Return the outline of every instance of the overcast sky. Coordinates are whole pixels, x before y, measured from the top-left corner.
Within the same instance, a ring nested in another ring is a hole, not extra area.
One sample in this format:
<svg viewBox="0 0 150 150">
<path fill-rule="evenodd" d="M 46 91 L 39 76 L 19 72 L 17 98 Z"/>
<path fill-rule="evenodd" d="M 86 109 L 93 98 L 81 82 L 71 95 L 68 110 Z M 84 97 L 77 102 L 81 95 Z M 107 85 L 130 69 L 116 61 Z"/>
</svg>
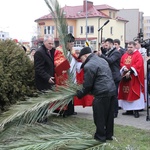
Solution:
<svg viewBox="0 0 150 150">
<path fill-rule="evenodd" d="M 4 31 L 9 32 L 10 37 L 25 41 L 30 41 L 32 36 L 35 34 L 36 30 L 36 25 L 34 21 L 35 20 L 49 13 L 49 10 L 44 0 L 0 0 L 0 31 Z M 148 0 L 142 0 L 144 1 L 138 0 L 90 0 L 88 1 L 92 1 L 94 5 L 105 4 L 109 5 L 117 9 L 130 9 L 128 8 L 136 9 L 140 9 L 138 10 L 144 12 L 144 16 L 150 16 L 150 6 L 147 4 Z M 81 5 L 83 4 L 83 0 L 58 0 L 60 4 L 63 8 L 64 5 L 72 6 Z"/>
</svg>

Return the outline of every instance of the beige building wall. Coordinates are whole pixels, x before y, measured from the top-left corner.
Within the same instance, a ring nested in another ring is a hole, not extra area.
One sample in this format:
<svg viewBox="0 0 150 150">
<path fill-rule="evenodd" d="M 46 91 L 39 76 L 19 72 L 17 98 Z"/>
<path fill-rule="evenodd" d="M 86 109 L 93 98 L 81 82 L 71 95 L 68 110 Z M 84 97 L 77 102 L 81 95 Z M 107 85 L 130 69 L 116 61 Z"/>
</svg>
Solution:
<svg viewBox="0 0 150 150">
<path fill-rule="evenodd" d="M 76 29 L 77 31 L 76 24 L 76 20 L 71 19 L 67 19 L 67 22 L 68 26 L 73 26 L 74 27 L 73 30 L 73 34 L 76 38 Z"/>
<path fill-rule="evenodd" d="M 121 42 L 121 46 L 125 47 L 124 46 L 125 40 L 124 30 L 125 32 L 125 23 L 122 21 L 115 20 L 111 19 L 108 20 L 110 20 L 108 24 L 107 25 L 103 27 L 102 36 L 102 38 L 109 38 L 116 39 L 116 38 L 120 40 Z M 98 48 L 98 44 L 101 40 L 101 29 L 99 32 L 98 29 L 104 25 L 104 24 L 108 19 L 101 18 L 103 19 L 101 19 L 97 17 L 98 18 L 88 18 L 87 21 L 87 26 L 94 26 L 94 33 L 92 34 L 88 34 L 88 38 L 96 37 L 97 48 Z M 86 36 L 86 19 L 78 19 L 77 22 L 77 32 L 76 37 L 81 38 L 85 38 Z M 83 34 L 80 33 L 80 29 L 82 25 L 83 27 Z M 112 29 L 112 33 L 111 31 Z"/>
<path fill-rule="evenodd" d="M 150 16 L 144 16 L 144 32 L 143 30 L 144 34 L 144 40 L 149 39 L 150 39 Z"/>
<path fill-rule="evenodd" d="M 121 46 L 124 47 L 125 39 L 125 23 L 122 21 L 111 19 L 109 19 L 110 20 L 108 24 L 103 27 L 102 38 L 109 38 L 116 39 L 116 38 L 120 40 L 121 42 Z M 94 18 L 87 18 L 87 26 L 94 26 L 94 33 L 87 34 L 87 38 L 93 38 L 93 40 L 96 46 L 95 48 L 98 49 L 98 46 L 101 40 L 101 29 L 99 32 L 98 29 L 103 26 L 106 21 L 108 20 L 107 18 L 102 18 L 96 17 Z M 77 38 L 86 38 L 86 18 L 82 18 L 84 19 L 67 19 L 67 24 L 74 27 L 74 31 L 73 35 Z M 55 26 L 54 36 L 55 38 L 59 38 L 59 35 L 57 31 L 56 32 L 56 27 L 54 21 L 52 20 L 43 20 L 39 22 L 38 23 L 39 38 L 45 37 L 44 36 L 44 26 Z M 81 35 L 81 25 L 83 28 L 83 32 Z M 42 21 L 44 23 L 46 24 L 42 25 Z M 41 25 L 39 25 L 40 23 Z"/>
<path fill-rule="evenodd" d="M 38 32 L 37 30 L 39 38 L 43 38 L 44 36 L 44 27 L 47 26 L 55 26 L 55 25 L 54 21 L 52 20 L 40 20 L 42 21 L 38 21 L 37 26 L 37 28 Z M 57 37 L 56 28 L 56 26 L 55 28 L 54 37 Z M 43 25 L 43 23 L 44 23 L 44 24 Z M 40 24 L 41 24 L 41 25 L 40 26 Z"/>
</svg>

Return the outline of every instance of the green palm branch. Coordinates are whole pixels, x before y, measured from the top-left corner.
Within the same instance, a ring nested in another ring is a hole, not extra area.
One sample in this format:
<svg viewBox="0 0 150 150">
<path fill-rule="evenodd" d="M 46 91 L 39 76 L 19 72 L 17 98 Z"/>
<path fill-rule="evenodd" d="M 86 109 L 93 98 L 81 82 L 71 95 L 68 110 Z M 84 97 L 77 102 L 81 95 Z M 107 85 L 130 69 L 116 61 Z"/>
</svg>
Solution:
<svg viewBox="0 0 150 150">
<path fill-rule="evenodd" d="M 47 92 L 41 93 L 40 93 L 38 97 L 35 97 L 29 98 L 25 101 L 18 102 L 18 103 L 11 106 L 8 111 L 5 112 L 0 115 L 0 130 L 2 131 L 6 128 L 8 128 L 13 125 L 16 124 L 26 124 L 24 123 L 32 124 L 36 122 L 40 119 L 45 117 L 45 115 L 49 116 L 50 115 L 58 108 L 60 108 L 60 112 L 70 101 L 72 101 L 77 89 L 79 88 L 76 84 L 70 83 L 68 85 L 64 86 L 57 86 L 55 90 L 45 91 Z M 48 115 L 47 113 L 48 111 Z"/>
<path fill-rule="evenodd" d="M 73 97 L 76 93 L 77 88 L 78 90 L 78 85 L 77 85 L 73 83 L 68 80 L 67 85 L 65 86 L 57 87 L 58 89 L 54 91 L 47 91 L 47 92 L 43 94 L 42 92 L 39 96 L 39 97 L 28 98 L 27 101 L 21 102 L 17 102 L 17 104 L 11 106 L 8 111 L 5 112 L 0 115 L 0 130 L 2 130 L 2 131 L 10 126 L 15 123 L 16 124 L 28 123 L 30 124 L 34 123 L 39 119 L 44 117 L 48 110 L 49 114 L 50 114 L 59 107 L 60 107 L 60 111 L 71 101 L 73 100 Z M 64 35 L 66 35 L 67 29 L 66 20 L 65 20 L 63 11 L 60 8 L 59 3 L 55 0 L 50 0 L 51 4 L 51 6 L 47 0 L 45 0 L 45 1 L 50 9 L 55 21 L 57 25 L 56 25 L 59 32 L 61 43 L 62 41 L 64 53 L 66 52 L 65 47 Z"/>
<path fill-rule="evenodd" d="M 7 150 L 35 150 L 56 150 L 54 149 L 61 150 L 99 150 L 103 148 L 107 144 L 101 144 L 100 142 L 96 141 L 92 138 L 92 135 L 84 131 L 83 131 L 74 125 L 69 125 L 64 123 L 60 124 L 56 122 L 50 122 L 50 124 L 49 125 L 39 124 L 29 125 L 25 125 L 18 127 L 9 128 L 5 134 L 0 133 L 0 149 Z"/>
<path fill-rule="evenodd" d="M 57 0 L 44 0 L 50 10 L 50 12 L 53 18 L 53 20 L 56 26 L 56 29 L 59 34 L 59 42 L 60 42 L 62 46 L 63 52 L 65 56 L 69 61 L 70 63 L 71 61 L 72 57 L 71 59 L 69 54 L 68 56 L 68 50 L 66 48 L 66 44 L 68 39 L 64 37 L 68 34 L 68 26 L 64 11 L 63 10 L 60 6 Z M 75 81 L 74 77 L 74 73 L 70 71 L 68 71 L 68 73 L 69 79 L 67 80 L 74 81 Z"/>
<path fill-rule="evenodd" d="M 63 10 L 63 8 L 62 10 L 57 0 L 44 0 L 50 10 L 50 12 L 53 18 L 53 20 L 56 26 L 56 29 L 59 34 L 59 42 L 61 43 L 64 54 L 67 59 L 66 41 L 66 38 L 65 37 L 68 33 L 68 25 L 64 14 L 65 14 Z"/>
<path fill-rule="evenodd" d="M 52 115 L 53 111 L 59 107 L 61 111 L 69 102 L 73 100 L 73 98 L 76 94 L 76 90 L 80 88 L 78 85 L 73 83 L 69 79 L 65 86 L 56 87 L 56 89 L 42 93 L 40 93 L 38 97 L 34 97 L 30 98 L 23 102 L 17 102 L 17 104 L 11 106 L 8 111 L 0 115 L 0 149 L 7 150 L 52 150 L 56 149 L 65 150 L 79 150 L 83 149 L 92 150 L 98 150 L 104 148 L 105 144 L 101 144 L 93 139 L 92 135 L 87 133 L 72 125 L 66 124 L 59 124 L 52 122 L 48 125 L 45 125 L 36 123 L 38 120 L 45 117 L 45 115 L 49 116 Z M 59 3 L 55 0 L 44 0 L 50 9 L 52 15 L 56 24 L 57 30 L 59 33 L 60 41 L 62 45 L 65 56 L 67 57 L 67 51 L 65 45 L 66 42 L 64 37 L 67 33 L 67 26 L 63 11 L 60 8 Z"/>
</svg>

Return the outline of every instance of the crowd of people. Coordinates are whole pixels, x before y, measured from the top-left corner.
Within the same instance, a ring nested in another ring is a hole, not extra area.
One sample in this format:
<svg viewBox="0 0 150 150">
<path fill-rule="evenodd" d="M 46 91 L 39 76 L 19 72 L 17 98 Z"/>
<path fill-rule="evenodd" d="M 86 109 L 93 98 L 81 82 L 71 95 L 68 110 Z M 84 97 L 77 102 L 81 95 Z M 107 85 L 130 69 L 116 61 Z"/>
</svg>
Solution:
<svg viewBox="0 0 150 150">
<path fill-rule="evenodd" d="M 114 118 L 118 118 L 119 109 L 122 109 L 126 111 L 121 115 L 132 115 L 136 118 L 140 117 L 139 111 L 145 109 L 146 103 L 146 94 L 147 92 L 145 86 L 147 70 L 145 67 L 149 58 L 146 54 L 146 49 L 141 48 L 139 39 L 135 39 L 135 41 L 132 41 L 127 44 L 127 48 L 122 48 L 120 45 L 120 40 L 108 38 L 102 41 L 102 46 L 96 51 L 92 51 L 91 47 L 85 47 L 73 49 L 74 45 L 75 38 L 71 33 L 65 36 L 66 57 L 61 45 L 55 48 L 53 36 L 47 34 L 44 38 L 43 45 L 37 49 L 31 49 L 30 58 L 34 63 L 35 71 L 35 78 L 36 88 L 41 91 L 50 90 L 56 84 L 60 85 L 64 85 L 66 80 L 68 79 L 68 71 L 73 74 L 72 82 L 83 85 L 82 89 L 77 91 L 77 93 L 72 102 L 69 103 L 67 108 L 65 112 L 67 116 L 77 114 L 74 109 L 74 106 L 80 105 L 84 107 L 88 106 L 92 106 L 93 110 L 93 117 L 96 128 L 96 131 L 93 138 L 101 142 L 106 142 L 106 140 L 113 140 L 114 130 Z M 62 66 L 60 75 L 57 72 L 57 66 L 61 65 Z M 59 111 L 56 110 L 57 114 Z"/>
</svg>

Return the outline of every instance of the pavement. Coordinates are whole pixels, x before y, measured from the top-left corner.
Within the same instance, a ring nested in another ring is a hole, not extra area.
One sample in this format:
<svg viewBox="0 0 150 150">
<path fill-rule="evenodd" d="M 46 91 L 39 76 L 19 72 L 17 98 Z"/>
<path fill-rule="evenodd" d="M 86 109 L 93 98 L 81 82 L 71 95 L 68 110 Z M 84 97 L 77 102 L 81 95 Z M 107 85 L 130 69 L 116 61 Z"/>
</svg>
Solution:
<svg viewBox="0 0 150 150">
<path fill-rule="evenodd" d="M 144 110 L 139 112 L 140 116 L 139 118 L 134 118 L 134 116 L 132 115 L 123 115 L 121 114 L 126 111 L 120 110 L 119 111 L 118 117 L 114 119 L 114 123 L 118 125 L 131 126 L 137 128 L 146 130 L 150 130 L 150 116 L 149 116 L 147 115 L 147 111 L 146 109 Z M 83 108 L 82 106 L 75 106 L 75 110 L 77 113 L 77 117 L 90 119 L 93 120 L 93 114 L 92 107 L 87 107 Z M 149 114 L 150 112 L 150 107 L 149 109 Z M 147 121 L 147 116 L 148 116 L 148 120 Z"/>
</svg>

